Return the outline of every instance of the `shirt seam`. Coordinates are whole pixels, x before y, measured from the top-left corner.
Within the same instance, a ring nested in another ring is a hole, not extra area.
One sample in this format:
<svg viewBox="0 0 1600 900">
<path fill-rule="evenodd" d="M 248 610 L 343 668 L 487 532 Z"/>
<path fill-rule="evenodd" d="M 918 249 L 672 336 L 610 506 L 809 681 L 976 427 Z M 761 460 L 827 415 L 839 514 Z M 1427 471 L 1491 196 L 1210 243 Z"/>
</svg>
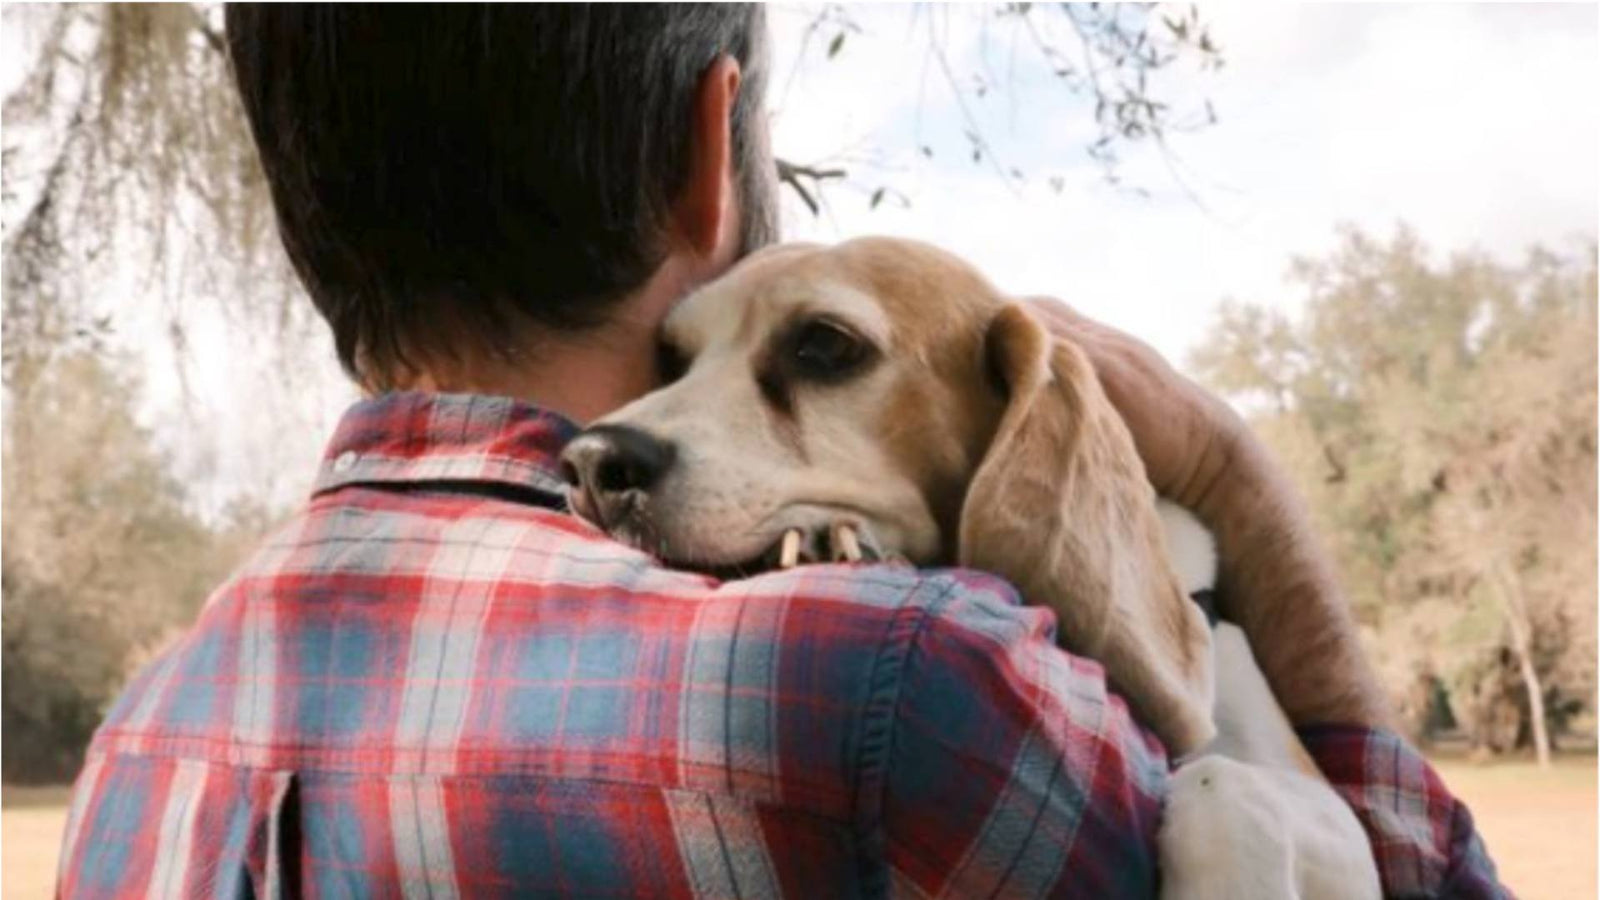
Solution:
<svg viewBox="0 0 1600 900">
<path fill-rule="evenodd" d="M 243 769 L 313 772 L 333 775 L 362 776 L 377 774 L 368 769 L 354 766 L 354 762 L 365 757 L 391 757 L 395 755 L 393 747 L 331 749 L 322 752 L 330 762 L 307 762 L 301 765 L 273 766 L 225 758 L 219 754 L 193 753 L 197 749 L 256 751 L 265 753 L 293 751 L 280 744 L 194 736 L 157 735 L 135 730 L 103 730 L 94 737 L 89 751 L 92 755 L 125 756 L 174 761 L 185 760 Z M 542 771 L 537 762 L 515 761 L 490 769 L 459 772 L 443 771 L 392 771 L 385 774 L 448 777 L 493 777 L 501 775 L 521 775 L 559 777 Z M 447 753 L 453 759 L 489 758 L 505 752 L 499 748 L 458 747 Z M 609 753 L 591 750 L 591 755 L 623 759 L 656 758 L 661 754 L 627 753 Z M 671 787 L 651 779 L 596 778 L 621 783 L 653 784 Z M 737 769 L 734 774 L 771 778 L 770 773 L 751 769 Z M 798 786 L 821 791 L 827 785 L 801 781 Z M 436 751 L 419 748 L 403 751 L 420 757 Z M 353 763 L 348 769 L 338 764 L 342 761 Z M 676 763 L 677 757 L 664 757 Z"/>
<path fill-rule="evenodd" d="M 333 471 L 333 464 L 324 464 L 311 491 L 313 497 L 353 485 L 372 484 L 420 483 L 453 480 L 511 484 L 555 493 L 565 489 L 563 483 L 539 462 L 503 454 L 475 454 L 444 451 L 425 451 L 413 456 L 368 454 L 363 456 L 352 471 L 345 473 Z M 442 468 L 441 473 L 420 473 L 414 470 L 425 465 Z M 450 472 L 452 468 L 462 469 L 460 473 Z"/>
<path fill-rule="evenodd" d="M 918 613 L 912 623 L 899 623 L 892 616 L 888 628 L 890 637 L 875 658 L 869 678 L 868 708 L 862 718 L 858 748 L 855 784 L 852 790 L 852 822 L 858 836 L 860 874 L 868 896 L 888 896 L 890 884 L 887 839 L 883 829 L 882 814 L 888 790 L 887 767 L 893 751 L 894 738 L 904 696 L 905 673 L 911 656 L 931 620 L 940 614 L 960 583 L 946 575 L 918 580 L 907 592 L 906 600 L 936 584 L 943 585 L 943 591 L 925 606 L 917 607 Z M 910 629 L 910 633 L 902 637 L 895 634 L 897 627 Z M 886 666 L 888 671 L 880 676 L 880 668 Z"/>
<path fill-rule="evenodd" d="M 765 803 L 746 794 L 715 788 L 670 785 L 659 781 L 568 775 L 521 771 L 472 772 L 462 773 L 426 772 L 355 772 L 311 766 L 278 766 L 247 764 L 199 757 L 177 757 L 117 749 L 113 751 L 99 750 L 88 754 L 111 764 L 130 759 L 159 763 L 175 763 L 186 762 L 241 775 L 279 775 L 339 778 L 352 777 L 382 781 L 424 779 L 485 782 L 497 780 L 533 780 L 573 785 L 593 784 L 642 790 L 724 797 L 740 803 Z M 848 816 L 836 816 L 805 806 L 779 804 L 773 808 L 780 815 L 794 815 L 842 828 L 851 827 Z"/>
</svg>

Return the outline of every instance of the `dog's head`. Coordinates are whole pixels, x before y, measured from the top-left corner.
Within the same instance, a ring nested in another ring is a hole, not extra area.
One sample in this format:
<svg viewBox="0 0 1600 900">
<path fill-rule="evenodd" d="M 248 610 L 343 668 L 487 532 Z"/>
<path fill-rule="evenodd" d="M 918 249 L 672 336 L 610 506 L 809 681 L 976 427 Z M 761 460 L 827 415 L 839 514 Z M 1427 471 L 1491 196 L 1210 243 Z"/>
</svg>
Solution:
<svg viewBox="0 0 1600 900">
<path fill-rule="evenodd" d="M 1206 628 L 1170 570 L 1151 490 L 1126 429 L 1102 392 L 1087 358 L 1070 343 L 1054 340 L 1023 306 L 1000 295 L 968 265 L 925 244 L 866 238 L 831 248 L 787 244 L 754 255 L 680 304 L 664 324 L 661 349 L 665 386 L 597 422 L 570 444 L 563 456 L 574 509 L 615 536 L 677 564 L 720 572 L 751 572 L 808 559 L 902 556 L 919 564 L 959 563 L 1007 577 L 1031 601 L 1055 608 L 1068 649 L 1097 658 L 1175 752 L 1187 752 L 1210 738 L 1210 661 Z"/>
</svg>

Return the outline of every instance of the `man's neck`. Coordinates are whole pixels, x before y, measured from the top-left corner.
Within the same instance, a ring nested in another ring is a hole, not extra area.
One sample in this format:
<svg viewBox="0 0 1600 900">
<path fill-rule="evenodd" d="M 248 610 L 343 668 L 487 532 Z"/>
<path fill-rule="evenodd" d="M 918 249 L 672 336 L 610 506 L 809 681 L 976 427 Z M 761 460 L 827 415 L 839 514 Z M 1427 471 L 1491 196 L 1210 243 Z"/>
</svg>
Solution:
<svg viewBox="0 0 1600 900">
<path fill-rule="evenodd" d="M 659 325 L 676 302 L 701 280 L 697 275 L 671 257 L 638 292 L 618 303 L 604 325 L 577 333 L 541 330 L 520 341 L 518 358 L 510 361 L 475 359 L 464 365 L 425 372 L 401 386 L 405 389 L 473 393 L 513 397 L 561 414 L 583 425 L 594 421 L 654 388 L 657 383 L 656 342 Z"/>
<path fill-rule="evenodd" d="M 536 341 L 523 362 L 496 367 L 465 383 L 449 386 L 452 390 L 514 397 L 561 414 L 583 425 L 603 416 L 655 387 L 657 379 L 655 361 L 655 327 L 640 324 L 611 322 L 600 330 L 569 335 L 554 334 Z"/>
</svg>

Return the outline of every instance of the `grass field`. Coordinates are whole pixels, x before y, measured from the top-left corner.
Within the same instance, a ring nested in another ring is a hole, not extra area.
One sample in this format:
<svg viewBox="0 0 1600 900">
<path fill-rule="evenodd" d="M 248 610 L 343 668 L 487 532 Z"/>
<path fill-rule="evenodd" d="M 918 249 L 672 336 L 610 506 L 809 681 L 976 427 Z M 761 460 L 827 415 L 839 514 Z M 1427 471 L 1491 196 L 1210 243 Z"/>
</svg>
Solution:
<svg viewBox="0 0 1600 900">
<path fill-rule="evenodd" d="M 6 785 L 0 798 L 0 897 L 4 900 L 29 900 L 51 897 L 54 883 L 59 841 L 65 824 L 68 790 L 63 787 L 33 788 Z"/>
<path fill-rule="evenodd" d="M 1434 764 L 1453 792 L 1468 804 L 1505 884 L 1525 900 L 1564 900 L 1597 896 L 1596 852 L 1597 830 L 1596 756 L 1590 755 L 1557 757 L 1551 769 L 1542 772 L 1531 760 L 1480 764 L 1458 759 L 1434 759 Z"/>
<path fill-rule="evenodd" d="M 1455 759 L 1436 759 L 1437 767 L 1453 791 L 1468 803 L 1506 883 L 1525 900 L 1566 900 L 1596 896 L 1596 761 L 1593 755 L 1561 757 L 1549 771 L 1541 771 L 1530 762 L 1514 761 L 1482 765 Z M 5 788 L 0 813 L 1 866 L 0 895 L 6 900 L 32 900 L 51 896 L 57 847 L 65 821 L 65 788 Z"/>
</svg>

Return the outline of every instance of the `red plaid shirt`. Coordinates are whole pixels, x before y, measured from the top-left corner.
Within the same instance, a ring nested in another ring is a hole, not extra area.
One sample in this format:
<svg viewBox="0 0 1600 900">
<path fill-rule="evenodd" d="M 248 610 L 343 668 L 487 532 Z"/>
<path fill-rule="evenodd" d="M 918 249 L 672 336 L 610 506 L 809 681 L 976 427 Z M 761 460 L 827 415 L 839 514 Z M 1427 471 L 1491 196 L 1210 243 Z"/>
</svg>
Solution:
<svg viewBox="0 0 1600 900">
<path fill-rule="evenodd" d="M 1169 769 L 1163 751 L 1107 690 L 1099 666 L 1056 649 L 1050 612 L 1021 605 L 1007 584 L 979 573 L 884 566 L 817 565 L 730 583 L 664 569 L 561 512 L 554 457 L 574 427 L 553 415 L 501 398 L 400 394 L 357 404 L 339 426 L 310 504 L 213 595 L 191 632 L 132 683 L 96 736 L 76 789 L 62 852 L 60 891 L 67 896 L 794 896 L 1151 896 L 1157 885 L 1152 843 Z M 1494 874 L 1464 810 L 1414 751 L 1389 735 L 1343 729 L 1309 733 L 1309 746 L 1370 827 L 1387 887 L 1395 895 L 1494 895 Z"/>
</svg>

